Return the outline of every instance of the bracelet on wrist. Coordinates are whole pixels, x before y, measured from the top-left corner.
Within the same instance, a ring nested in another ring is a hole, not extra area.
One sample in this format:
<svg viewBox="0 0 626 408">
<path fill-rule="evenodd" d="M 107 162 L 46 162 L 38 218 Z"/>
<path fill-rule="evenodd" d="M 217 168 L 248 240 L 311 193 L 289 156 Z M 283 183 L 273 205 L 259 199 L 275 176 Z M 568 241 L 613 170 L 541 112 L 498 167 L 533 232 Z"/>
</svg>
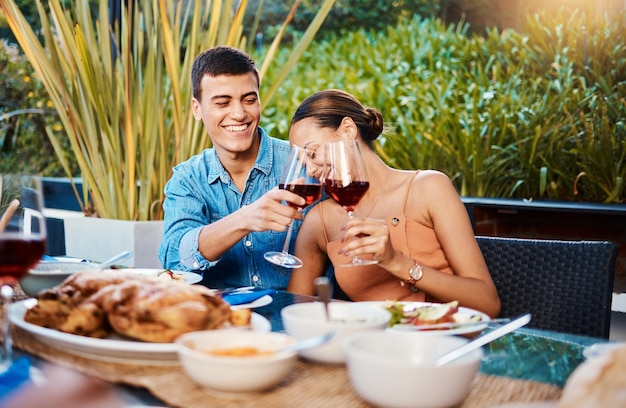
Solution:
<svg viewBox="0 0 626 408">
<path fill-rule="evenodd" d="M 417 292 L 419 290 L 416 286 L 417 282 L 422 279 L 423 275 L 423 268 L 417 261 L 413 261 L 416 263 L 408 270 L 408 279 L 404 281 L 400 281 L 402 286 L 408 286 L 413 292 Z"/>
</svg>

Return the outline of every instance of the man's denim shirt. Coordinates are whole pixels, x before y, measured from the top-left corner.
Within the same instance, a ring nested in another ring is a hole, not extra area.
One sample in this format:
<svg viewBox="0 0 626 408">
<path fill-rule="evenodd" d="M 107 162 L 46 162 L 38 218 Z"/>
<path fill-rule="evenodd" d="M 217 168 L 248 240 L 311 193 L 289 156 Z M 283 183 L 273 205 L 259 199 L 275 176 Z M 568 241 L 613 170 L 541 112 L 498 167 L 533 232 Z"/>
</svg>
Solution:
<svg viewBox="0 0 626 408">
<path fill-rule="evenodd" d="M 223 166 L 213 148 L 208 149 L 175 167 L 171 178 L 166 185 L 164 207 L 165 215 L 164 234 L 159 253 L 160 261 L 166 269 L 203 272 L 205 279 L 219 280 L 242 286 L 252 285 L 265 288 L 284 289 L 288 285 L 291 270 L 267 262 L 263 256 L 266 251 L 281 251 L 287 232 L 264 231 L 250 233 L 222 255 L 220 259 L 209 261 L 198 251 L 198 239 L 201 228 L 205 225 L 216 221 L 255 201 L 278 184 L 290 151 L 288 142 L 271 137 L 259 126 L 261 141 L 257 159 L 247 178 L 244 191 L 240 192 Z M 301 221 L 295 221 L 290 247 L 292 251 Z"/>
</svg>

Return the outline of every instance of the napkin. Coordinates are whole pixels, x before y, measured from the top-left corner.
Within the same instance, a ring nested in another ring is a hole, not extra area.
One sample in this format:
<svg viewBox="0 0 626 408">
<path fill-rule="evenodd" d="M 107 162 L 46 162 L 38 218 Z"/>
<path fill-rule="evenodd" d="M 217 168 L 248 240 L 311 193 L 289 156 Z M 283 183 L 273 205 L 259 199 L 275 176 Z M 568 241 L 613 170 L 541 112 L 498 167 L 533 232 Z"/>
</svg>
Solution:
<svg viewBox="0 0 626 408">
<path fill-rule="evenodd" d="M 0 375 L 0 407 L 2 404 L 2 400 L 7 396 L 20 387 L 30 381 L 30 369 L 31 363 L 28 356 L 24 356 L 14 361 L 8 369 Z"/>
<path fill-rule="evenodd" d="M 248 291 L 229 293 L 222 295 L 223 300 L 232 305 L 237 305 L 249 303 L 266 295 L 271 295 L 277 292 L 273 289 L 266 289 L 262 290 Z"/>
</svg>

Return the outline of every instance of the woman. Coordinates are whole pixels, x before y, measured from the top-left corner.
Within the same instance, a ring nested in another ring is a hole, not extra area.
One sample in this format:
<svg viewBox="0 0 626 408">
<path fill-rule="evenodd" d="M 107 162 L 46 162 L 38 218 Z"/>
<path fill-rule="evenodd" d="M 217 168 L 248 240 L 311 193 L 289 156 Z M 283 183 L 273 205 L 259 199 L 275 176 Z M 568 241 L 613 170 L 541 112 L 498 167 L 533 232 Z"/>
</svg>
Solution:
<svg viewBox="0 0 626 408">
<path fill-rule="evenodd" d="M 383 130 L 383 117 L 377 110 L 365 107 L 353 96 L 343 91 L 330 89 L 318 92 L 304 100 L 293 116 L 290 131 L 290 143 L 306 147 L 315 152 L 313 161 L 321 164 L 325 143 L 346 139 L 357 140 L 366 164 L 370 187 L 355 209 L 355 219 L 348 220 L 347 212 L 332 199 L 327 199 L 311 209 L 303 222 L 297 238 L 295 253 L 304 263 L 303 268 L 292 273 L 288 287 L 291 292 L 314 295 L 314 279 L 322 274 L 328 259 L 334 264 L 337 284 L 353 301 L 386 300 L 448 302 L 458 299 L 459 305 L 479 310 L 493 317 L 499 313 L 501 302 L 475 238 L 467 212 L 449 178 L 441 172 L 431 170 L 409 171 L 390 168 L 377 156 L 371 145 Z M 337 266 L 350 260 L 354 255 L 379 260 L 377 265 L 341 267 Z"/>
</svg>

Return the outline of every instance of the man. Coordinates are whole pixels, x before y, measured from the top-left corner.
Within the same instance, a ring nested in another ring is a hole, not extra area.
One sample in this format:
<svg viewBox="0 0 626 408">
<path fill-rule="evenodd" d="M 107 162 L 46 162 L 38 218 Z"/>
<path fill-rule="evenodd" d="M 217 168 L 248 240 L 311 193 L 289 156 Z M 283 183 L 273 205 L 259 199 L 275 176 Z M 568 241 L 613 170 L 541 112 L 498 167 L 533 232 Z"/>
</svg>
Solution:
<svg viewBox="0 0 626 408">
<path fill-rule="evenodd" d="M 293 237 L 303 215 L 282 201 L 304 206 L 305 200 L 296 194 L 276 188 L 290 150 L 288 142 L 270 137 L 259 125 L 261 108 L 259 94 L 259 74 L 253 59 L 246 53 L 231 47 L 219 46 L 201 53 L 194 62 L 191 73 L 193 90 L 192 109 L 195 118 L 202 121 L 212 141 L 213 147 L 176 166 L 165 188 L 165 227 L 159 257 L 164 267 L 176 270 L 203 271 L 205 279 L 219 280 L 242 286 L 252 285 L 264 288 L 285 289 L 289 280 L 290 270 L 270 263 L 263 258 L 264 253 L 271 250 L 281 250 L 288 224 L 295 221 Z"/>
</svg>

